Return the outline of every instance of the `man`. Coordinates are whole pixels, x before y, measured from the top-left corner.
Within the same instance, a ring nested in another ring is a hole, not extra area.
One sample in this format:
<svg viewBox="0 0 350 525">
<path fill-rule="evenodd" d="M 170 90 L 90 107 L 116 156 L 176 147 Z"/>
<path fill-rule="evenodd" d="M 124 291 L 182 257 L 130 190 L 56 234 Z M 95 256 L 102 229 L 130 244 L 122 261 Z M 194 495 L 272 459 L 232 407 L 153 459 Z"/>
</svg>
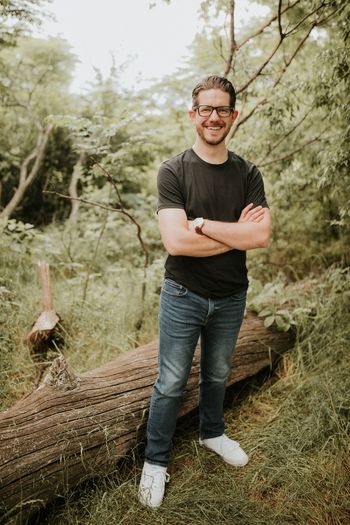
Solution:
<svg viewBox="0 0 350 525">
<path fill-rule="evenodd" d="M 154 386 L 148 421 L 145 460 L 139 490 L 139 500 L 144 504 L 154 508 L 162 503 L 166 483 L 169 479 L 167 467 L 178 410 L 191 367 L 195 347 L 200 336 L 201 346 L 200 397 L 199 403 L 200 423 L 200 444 L 210 449 L 231 465 L 242 466 L 250 460 L 237 441 L 230 440 L 224 433 L 223 403 L 227 378 L 230 372 L 233 351 L 244 314 L 247 287 L 246 250 L 267 246 L 270 236 L 270 214 L 266 202 L 261 174 L 256 167 L 227 149 L 224 141 L 237 117 L 234 88 L 227 79 L 211 75 L 196 86 L 192 94 L 193 105 L 188 114 L 196 129 L 196 138 L 194 146 L 162 164 L 158 176 L 159 201 L 157 209 L 162 240 L 169 255 L 165 264 L 166 272 L 161 294 L 159 321 L 159 374 Z"/>
</svg>

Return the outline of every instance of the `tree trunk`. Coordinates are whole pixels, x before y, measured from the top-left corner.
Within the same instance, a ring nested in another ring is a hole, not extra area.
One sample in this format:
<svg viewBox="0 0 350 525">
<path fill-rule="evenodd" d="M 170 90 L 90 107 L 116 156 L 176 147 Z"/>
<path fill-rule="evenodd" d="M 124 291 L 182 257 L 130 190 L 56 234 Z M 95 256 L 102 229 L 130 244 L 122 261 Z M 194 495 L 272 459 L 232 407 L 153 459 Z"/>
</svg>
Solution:
<svg viewBox="0 0 350 525">
<path fill-rule="evenodd" d="M 46 146 L 51 132 L 54 126 L 50 125 L 40 130 L 36 146 L 30 154 L 25 159 L 22 163 L 20 170 L 20 174 L 19 183 L 12 198 L 4 208 L 0 214 L 0 218 L 9 218 L 13 213 L 23 198 L 24 195 L 30 185 L 37 176 L 42 162 Z M 34 162 L 29 174 L 28 173 L 28 167 L 33 160 Z"/>
<path fill-rule="evenodd" d="M 115 463 L 129 452 L 143 438 L 151 392 L 157 373 L 157 341 L 127 352 L 102 367 L 77 376 L 69 370 L 63 358 L 55 360 L 45 380 L 45 384 L 0 415 L 0 501 L 4 502 L 4 512 L 0 522 L 25 524 L 28 517 L 55 497 L 88 478 L 107 474 L 115 467 Z M 228 384 L 232 384 L 255 374 L 265 367 L 269 367 L 292 343 L 294 335 L 264 328 L 263 321 L 249 312 L 242 326 L 233 360 L 233 368 Z M 180 415 L 184 415 L 198 406 L 198 388 L 199 352 L 197 348 Z"/>
<path fill-rule="evenodd" d="M 69 222 L 72 224 L 76 224 L 77 221 L 80 202 L 79 200 L 75 200 L 78 198 L 78 193 L 77 188 L 85 158 L 85 153 L 81 152 L 77 161 L 74 167 L 69 186 L 68 191 L 69 191 L 69 195 L 73 200 L 71 200 L 71 210 L 69 218 Z"/>
</svg>

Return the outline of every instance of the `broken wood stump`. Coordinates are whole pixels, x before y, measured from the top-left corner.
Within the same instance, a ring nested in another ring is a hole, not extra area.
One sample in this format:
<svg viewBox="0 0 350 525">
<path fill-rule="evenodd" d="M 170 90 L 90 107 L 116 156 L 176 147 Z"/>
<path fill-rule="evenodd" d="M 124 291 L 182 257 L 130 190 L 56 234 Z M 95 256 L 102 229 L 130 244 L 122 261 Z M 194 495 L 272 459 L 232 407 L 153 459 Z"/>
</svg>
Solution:
<svg viewBox="0 0 350 525">
<path fill-rule="evenodd" d="M 99 368 L 82 374 L 78 378 L 69 368 L 62 356 L 55 360 L 43 385 L 0 415 L 0 524 L 13 523 L 24 525 L 30 516 L 56 497 L 89 478 L 107 474 L 113 470 L 117 461 L 124 456 L 144 438 L 144 431 L 152 388 L 157 374 L 157 340 L 131 351 L 123 353 L 114 360 Z M 232 384 L 257 374 L 261 370 L 272 365 L 293 343 L 293 332 L 279 332 L 274 329 L 266 329 L 261 318 L 248 312 L 241 329 L 233 359 L 233 365 L 228 384 Z M 198 406 L 199 351 L 197 347 L 180 414 L 184 415 Z"/>
</svg>

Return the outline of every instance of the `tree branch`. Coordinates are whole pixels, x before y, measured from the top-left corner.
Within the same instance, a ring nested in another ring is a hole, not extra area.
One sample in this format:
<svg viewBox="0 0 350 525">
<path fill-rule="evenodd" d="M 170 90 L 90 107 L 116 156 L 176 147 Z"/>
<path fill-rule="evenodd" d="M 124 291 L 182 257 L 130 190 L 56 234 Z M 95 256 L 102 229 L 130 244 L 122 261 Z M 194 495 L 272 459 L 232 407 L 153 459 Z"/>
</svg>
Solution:
<svg viewBox="0 0 350 525">
<path fill-rule="evenodd" d="M 246 122 L 255 112 L 258 108 L 260 106 L 264 105 L 268 102 L 269 98 L 268 97 L 264 97 L 257 102 L 246 116 L 243 117 L 243 110 L 241 114 L 242 116 L 238 122 L 230 137 L 230 140 L 234 137 L 238 130 L 240 126 Z"/>
<path fill-rule="evenodd" d="M 319 5 L 319 6 L 312 11 L 306 15 L 290 30 L 286 32 L 286 36 L 288 36 L 292 34 L 297 32 L 297 30 L 304 22 L 306 20 L 311 16 L 317 12 L 321 9 L 326 5 L 324 1 Z"/>
<path fill-rule="evenodd" d="M 281 138 L 274 144 L 272 145 L 262 159 L 260 159 L 257 163 L 257 165 L 261 165 L 264 161 L 270 154 L 273 151 L 287 138 L 304 122 L 307 117 L 311 112 L 313 108 L 311 108 L 291 129 Z"/>
<path fill-rule="evenodd" d="M 258 167 L 262 167 L 286 160 L 309 145 L 321 139 L 319 138 L 325 133 L 324 129 L 318 136 L 311 139 L 300 146 L 278 158 L 259 164 L 257 164 Z"/>
<path fill-rule="evenodd" d="M 278 13 L 277 13 L 268 20 L 255 32 L 246 37 L 246 38 L 239 43 L 237 44 L 236 51 L 237 51 L 246 44 L 246 43 L 260 34 L 264 32 L 264 30 L 272 24 L 278 17 Z M 287 6 L 282 10 L 281 11 L 281 15 L 288 11 L 290 9 L 291 9 L 301 1 L 302 0 L 296 0 L 291 4 Z"/>
<path fill-rule="evenodd" d="M 280 74 L 276 80 L 273 85 L 273 89 L 274 88 L 278 85 L 286 71 L 294 59 L 295 57 L 301 49 L 306 41 L 310 35 L 312 31 L 317 24 L 316 22 L 313 22 L 310 27 L 308 31 L 304 37 L 299 43 L 295 49 L 289 60 L 286 61 L 284 66 Z"/>
<path fill-rule="evenodd" d="M 270 54 L 259 67 L 253 75 L 241 86 L 237 89 L 236 93 L 237 95 L 243 91 L 261 74 L 263 70 L 271 60 L 281 45 L 283 40 L 284 39 L 279 39 L 279 40 L 275 46 Z"/>
<path fill-rule="evenodd" d="M 297 54 L 303 46 L 305 42 L 311 33 L 314 27 L 319 24 L 315 21 L 310 27 L 308 31 L 304 37 L 299 43 L 296 47 L 290 58 L 286 61 L 284 66 L 278 77 L 275 81 L 273 85 L 269 96 L 266 96 L 260 99 L 253 107 L 246 116 L 242 117 L 238 122 L 231 136 L 233 138 L 241 125 L 245 123 L 255 112 L 259 107 L 266 104 L 270 100 L 272 90 L 278 85 L 282 78 L 285 73 Z M 260 73 L 258 73 L 252 77 L 249 81 L 250 84 Z M 237 93 L 242 91 L 241 87 L 237 92 Z M 279 40 L 279 46 L 282 42 L 282 40 Z M 249 84 L 247 83 L 244 89 Z M 276 48 L 275 52 L 278 50 Z"/>
<path fill-rule="evenodd" d="M 140 244 L 144 253 L 144 262 L 146 268 L 149 260 L 149 254 L 147 249 L 141 236 L 141 228 L 139 224 L 134 217 L 123 208 L 115 208 L 98 203 L 79 197 L 73 197 L 54 191 L 48 191 L 50 190 L 42 192 L 44 193 L 56 195 L 60 197 L 65 199 L 78 201 L 81 203 L 89 205 L 103 209 L 109 211 L 120 213 L 128 217 L 131 222 L 136 226 L 137 230 L 137 236 Z"/>
<path fill-rule="evenodd" d="M 225 70 L 223 76 L 226 77 L 232 68 L 233 71 L 233 62 L 234 56 L 237 46 L 235 38 L 234 14 L 235 8 L 235 0 L 231 0 L 230 21 L 230 53 L 228 58 L 226 62 L 226 65 Z"/>
<path fill-rule="evenodd" d="M 284 34 L 282 28 L 281 15 L 282 15 L 281 11 L 282 7 L 282 0 L 279 0 L 278 11 L 278 22 L 279 32 L 281 40 L 283 39 L 285 35 Z"/>
<path fill-rule="evenodd" d="M 23 197 L 27 189 L 38 174 L 41 163 L 42 162 L 46 146 L 53 127 L 52 125 L 49 125 L 45 128 L 40 130 L 35 148 L 33 150 L 24 160 L 21 165 L 20 170 L 19 183 L 12 197 L 0 214 L 0 217 L 10 217 Z M 35 161 L 28 175 L 28 168 L 31 161 Z"/>
</svg>

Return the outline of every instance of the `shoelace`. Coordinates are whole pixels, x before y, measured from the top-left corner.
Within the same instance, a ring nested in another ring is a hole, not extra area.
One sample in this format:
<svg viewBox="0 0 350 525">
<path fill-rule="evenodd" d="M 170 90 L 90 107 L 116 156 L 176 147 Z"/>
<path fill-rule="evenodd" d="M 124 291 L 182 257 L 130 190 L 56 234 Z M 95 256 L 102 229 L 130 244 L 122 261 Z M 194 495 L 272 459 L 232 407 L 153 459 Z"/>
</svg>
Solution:
<svg viewBox="0 0 350 525">
<path fill-rule="evenodd" d="M 161 472 L 157 471 L 154 473 L 145 473 L 142 475 L 148 478 L 152 478 L 149 481 L 149 485 L 151 486 L 154 484 L 157 488 L 161 486 L 163 482 L 168 483 L 170 480 L 170 475 L 166 472 Z"/>
<path fill-rule="evenodd" d="M 222 440 L 221 447 L 222 448 L 226 446 L 227 448 L 227 446 L 232 449 L 236 449 L 236 448 L 240 447 L 240 446 L 239 442 L 232 440 L 225 435 L 224 435 Z"/>
</svg>

